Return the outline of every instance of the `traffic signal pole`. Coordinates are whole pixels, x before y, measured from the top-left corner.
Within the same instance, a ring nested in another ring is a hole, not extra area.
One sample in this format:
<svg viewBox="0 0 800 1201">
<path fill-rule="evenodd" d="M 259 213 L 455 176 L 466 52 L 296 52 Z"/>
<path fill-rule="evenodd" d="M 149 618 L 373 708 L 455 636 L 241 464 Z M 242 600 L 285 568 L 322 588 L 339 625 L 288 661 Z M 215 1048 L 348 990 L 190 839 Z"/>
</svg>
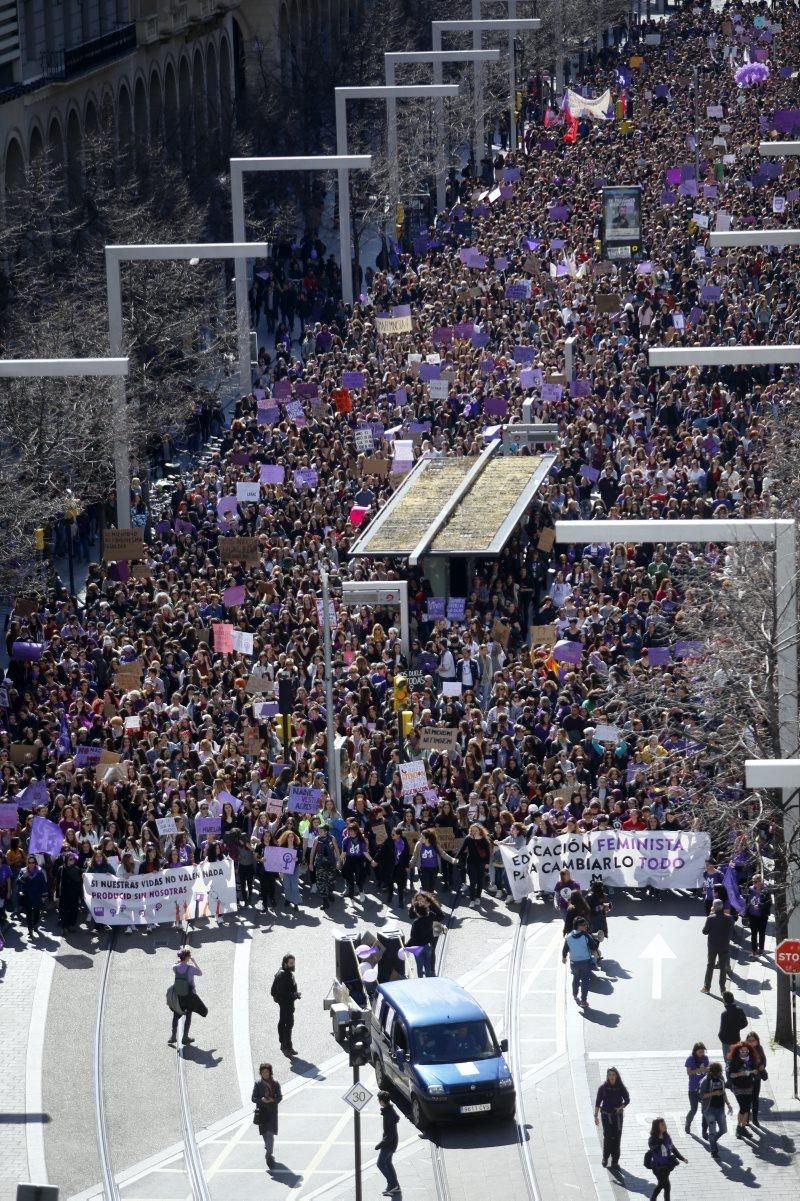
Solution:
<svg viewBox="0 0 800 1201">
<path fill-rule="evenodd" d="M 354 1108 L 354 1163 L 355 1185 L 355 1201 L 362 1201 L 361 1133 L 361 1125 L 360 1112 L 358 1108 Z M 357 1085 L 360 1081 L 360 1070 L 358 1066 L 353 1066 L 353 1084 Z"/>
</svg>

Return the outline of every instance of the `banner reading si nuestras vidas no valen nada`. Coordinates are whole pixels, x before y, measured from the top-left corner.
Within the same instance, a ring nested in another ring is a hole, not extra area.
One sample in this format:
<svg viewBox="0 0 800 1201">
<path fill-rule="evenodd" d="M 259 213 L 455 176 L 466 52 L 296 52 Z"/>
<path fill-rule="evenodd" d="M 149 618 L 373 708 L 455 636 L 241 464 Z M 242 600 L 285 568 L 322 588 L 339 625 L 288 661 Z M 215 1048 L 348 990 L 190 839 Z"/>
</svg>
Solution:
<svg viewBox="0 0 800 1201">
<path fill-rule="evenodd" d="M 233 861 L 226 860 L 215 863 L 207 863 L 155 872 L 124 879 L 105 874 L 84 874 L 84 902 L 96 923 L 111 925 L 138 925 L 189 920 L 219 916 L 236 911 L 236 888 Z"/>
<path fill-rule="evenodd" d="M 593 881 L 598 880 L 612 887 L 635 888 L 649 886 L 660 889 L 692 889 L 700 886 L 705 863 L 710 854 L 710 838 L 707 833 L 654 831 L 622 831 L 611 830 L 551 838 L 535 837 L 520 850 L 505 846 L 500 847 L 514 900 L 519 900 L 533 892 L 554 892 L 558 886 L 560 869 L 568 868 L 573 881 L 587 890 Z"/>
</svg>

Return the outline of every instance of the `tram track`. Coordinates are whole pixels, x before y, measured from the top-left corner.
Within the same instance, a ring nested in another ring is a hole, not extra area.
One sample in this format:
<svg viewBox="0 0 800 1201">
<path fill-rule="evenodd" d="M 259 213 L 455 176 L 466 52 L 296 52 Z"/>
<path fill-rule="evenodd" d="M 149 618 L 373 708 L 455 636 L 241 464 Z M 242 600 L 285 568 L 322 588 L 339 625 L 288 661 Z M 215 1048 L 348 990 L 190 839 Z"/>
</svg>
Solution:
<svg viewBox="0 0 800 1201">
<path fill-rule="evenodd" d="M 106 1020 L 109 1013 L 110 982 L 115 955 L 117 931 L 112 928 L 104 954 L 95 1018 L 93 1056 L 93 1080 L 95 1131 L 100 1173 L 100 1193 L 104 1201 L 121 1201 L 120 1187 L 114 1172 L 111 1135 L 105 1094 L 106 1070 L 104 1049 Z M 212 1201 L 192 1117 L 186 1068 L 185 1048 L 179 1040 L 175 1058 L 179 1112 L 179 1123 L 187 1181 L 194 1201 Z M 188 939 L 181 938 L 182 945 L 188 945 Z"/>
</svg>

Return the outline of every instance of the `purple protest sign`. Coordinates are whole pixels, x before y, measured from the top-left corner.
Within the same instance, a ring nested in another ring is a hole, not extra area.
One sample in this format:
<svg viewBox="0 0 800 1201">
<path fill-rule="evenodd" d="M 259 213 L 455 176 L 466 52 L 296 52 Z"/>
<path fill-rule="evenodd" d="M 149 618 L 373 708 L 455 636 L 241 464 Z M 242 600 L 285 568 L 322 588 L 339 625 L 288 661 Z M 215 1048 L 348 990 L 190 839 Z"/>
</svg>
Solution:
<svg viewBox="0 0 800 1201">
<path fill-rule="evenodd" d="M 223 604 L 227 607 L 237 607 L 243 604 L 245 599 L 245 585 L 238 585 L 226 588 L 223 592 Z"/>
<path fill-rule="evenodd" d="M 231 459 L 232 463 L 237 466 L 248 466 L 250 462 L 250 453 L 242 451 L 237 451 L 232 454 Z"/>
<path fill-rule="evenodd" d="M 45 854 L 56 858 L 60 853 L 64 839 L 63 834 L 59 826 L 45 818 L 37 815 L 32 821 L 31 834 L 28 846 L 28 854 L 32 855 L 39 854 Z"/>
<path fill-rule="evenodd" d="M 272 395 L 274 399 L 283 399 L 290 398 L 292 394 L 292 385 L 290 380 L 286 379 L 279 379 L 273 384 L 272 391 Z"/>
<path fill-rule="evenodd" d="M 533 362 L 536 356 L 536 348 L 527 346 L 515 346 L 512 353 L 515 361 L 521 363 L 529 363 Z"/>
<path fill-rule="evenodd" d="M 216 798 L 220 804 L 230 803 L 235 813 L 238 813 L 241 807 L 242 801 L 227 790 L 222 790 L 217 794 Z"/>
<path fill-rule="evenodd" d="M 769 179 L 778 179 L 782 174 L 784 165 L 780 162 L 766 161 L 761 164 L 759 168 L 760 173 L 764 175 Z"/>
<path fill-rule="evenodd" d="M 221 817 L 197 817 L 195 820 L 196 843 L 199 845 L 211 835 L 219 836 L 221 833 Z"/>
<path fill-rule="evenodd" d="M 454 331 L 453 327 L 443 327 L 439 326 L 433 328 L 431 332 L 431 341 L 433 345 L 446 345 L 452 343 L 454 336 Z"/>
<path fill-rule="evenodd" d="M 284 483 L 285 469 L 282 465 L 277 465 L 263 464 L 260 469 L 260 481 L 262 484 L 275 485 L 281 485 Z"/>
<path fill-rule="evenodd" d="M 721 296 L 721 288 L 717 285 L 706 285 L 701 288 L 700 295 L 700 299 L 703 301 L 718 301 Z"/>
<path fill-rule="evenodd" d="M 717 199 L 718 191 L 717 185 L 705 184 L 703 186 L 703 192 L 704 198 L 711 199 Z"/>
<path fill-rule="evenodd" d="M 680 167 L 671 167 L 666 170 L 665 175 L 665 181 L 670 187 L 680 183 L 682 178 Z"/>
<path fill-rule="evenodd" d="M 488 332 L 475 330 L 471 336 L 470 340 L 473 347 L 479 349 L 485 348 L 489 344 L 490 336 Z"/>
<path fill-rule="evenodd" d="M 303 382 L 298 382 L 295 387 L 296 394 L 299 398 L 311 400 L 319 398 L 319 386 L 317 383 Z"/>
<path fill-rule="evenodd" d="M 525 368 L 521 370 L 519 377 L 519 383 L 524 388 L 534 388 L 536 381 L 536 375 L 534 369 L 529 368 Z"/>
<path fill-rule="evenodd" d="M 550 207 L 548 211 L 548 220 L 556 222 L 564 222 L 568 220 L 570 213 L 569 206 L 558 204 Z"/>
<path fill-rule="evenodd" d="M 256 717 L 260 720 L 266 720 L 279 714 L 279 703 L 276 701 L 265 701 L 259 703 L 254 706 L 254 710 Z"/>
<path fill-rule="evenodd" d="M 447 601 L 446 615 L 448 620 L 457 621 L 463 621 L 465 613 L 466 597 L 450 597 Z"/>
<path fill-rule="evenodd" d="M 12 643 L 11 655 L 11 659 L 18 662 L 29 661 L 38 661 L 41 657 L 43 649 L 41 645 L 32 642 L 16 641 Z"/>
<path fill-rule="evenodd" d="M 508 401 L 506 398 L 492 396 L 485 399 L 484 408 L 486 415 L 499 418 L 504 418 L 508 412 Z"/>
<path fill-rule="evenodd" d="M 520 169 L 515 167 L 514 168 L 506 167 L 503 172 L 503 178 L 506 183 L 512 183 L 520 180 L 521 174 Z"/>
<path fill-rule="evenodd" d="M 18 808 L 16 803 L 0 803 L 0 829 L 7 830 L 13 830 L 18 824 Z"/>
<path fill-rule="evenodd" d="M 280 413 L 278 408 L 273 406 L 268 406 L 263 408 L 259 406 L 257 413 L 257 423 L 263 425 L 268 424 L 272 425 L 277 423 L 280 418 Z"/>
<path fill-rule="evenodd" d="M 684 196 L 696 197 L 698 192 L 697 181 L 692 178 L 687 178 L 680 184 L 679 193 Z"/>
<path fill-rule="evenodd" d="M 580 469 L 580 475 L 591 483 L 596 482 L 600 474 L 599 470 L 588 464 L 583 464 Z"/>
<path fill-rule="evenodd" d="M 508 268 L 509 264 L 508 259 L 504 257 L 496 256 L 494 260 L 494 267 L 497 272 L 505 272 Z"/>
<path fill-rule="evenodd" d="M 591 395 L 591 381 L 587 379 L 575 379 L 571 381 L 569 386 L 570 394 L 573 398 L 581 398 Z"/>
<path fill-rule="evenodd" d="M 665 647 L 646 647 L 647 661 L 650 666 L 667 666 L 670 661 L 670 653 L 669 648 Z"/>
<path fill-rule="evenodd" d="M 454 337 L 461 340 L 469 340 L 475 331 L 474 323 L 468 322 L 464 323 L 457 323 L 454 327 Z"/>
<path fill-rule="evenodd" d="M 494 368 L 494 359 L 490 357 L 479 362 L 479 370 L 481 374 L 486 375 L 491 374 Z"/>
<path fill-rule="evenodd" d="M 515 283 L 507 284 L 505 288 L 505 298 L 514 301 L 526 301 L 530 296 L 530 284 L 525 281 L 520 283 Z"/>
<path fill-rule="evenodd" d="M 443 620 L 446 615 L 446 598 L 430 597 L 427 602 L 427 619 L 430 621 Z"/>
<path fill-rule="evenodd" d="M 263 851 L 263 863 L 265 871 L 281 874 L 292 875 L 296 872 L 297 850 L 278 846 L 266 846 Z"/>
<path fill-rule="evenodd" d="M 313 489 L 317 488 L 318 478 L 317 472 L 313 469 L 307 468 L 298 469 L 293 472 L 293 478 L 294 486 L 298 489 L 305 487 Z"/>
<path fill-rule="evenodd" d="M 96 746 L 79 745 L 76 750 L 73 758 L 73 762 L 76 769 L 93 767 L 100 763 L 103 748 Z"/>
<path fill-rule="evenodd" d="M 394 394 L 394 400 L 396 405 L 400 407 L 405 406 L 408 402 L 408 394 L 406 388 L 398 388 Z"/>
<path fill-rule="evenodd" d="M 44 780 L 35 780 L 25 789 L 17 795 L 17 803 L 29 810 L 49 803 L 49 796 L 47 786 Z"/>
<path fill-rule="evenodd" d="M 673 205 L 676 201 L 677 197 L 675 192 L 666 189 L 661 192 L 660 199 L 661 206 Z"/>
<path fill-rule="evenodd" d="M 364 373 L 359 371 L 343 371 L 341 379 L 342 387 L 349 389 L 360 389 L 364 387 Z"/>
<path fill-rule="evenodd" d="M 319 810 L 320 806 L 321 790 L 309 787 L 304 787 L 296 785 L 290 785 L 287 806 L 288 812 L 315 815 Z"/>
<path fill-rule="evenodd" d="M 428 363 L 424 362 L 420 364 L 419 377 L 421 381 L 426 382 L 439 379 L 441 375 L 441 368 L 440 364 Z"/>
<path fill-rule="evenodd" d="M 541 385 L 541 400 L 551 402 L 558 402 L 562 399 L 563 391 L 563 385 L 546 381 Z"/>
<path fill-rule="evenodd" d="M 583 647 L 581 643 L 568 640 L 558 640 L 552 648 L 552 656 L 556 661 L 576 665 L 581 663 L 583 651 Z"/>
</svg>

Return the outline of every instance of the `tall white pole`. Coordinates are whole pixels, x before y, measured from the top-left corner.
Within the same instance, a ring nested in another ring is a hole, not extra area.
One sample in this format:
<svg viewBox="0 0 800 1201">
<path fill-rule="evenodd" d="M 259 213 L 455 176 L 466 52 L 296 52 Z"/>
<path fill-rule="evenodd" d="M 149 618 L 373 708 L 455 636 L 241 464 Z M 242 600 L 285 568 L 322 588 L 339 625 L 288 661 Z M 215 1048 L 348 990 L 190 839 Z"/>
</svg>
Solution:
<svg viewBox="0 0 800 1201">
<path fill-rule="evenodd" d="M 509 72 L 510 82 L 509 138 L 509 148 L 512 153 L 517 151 L 516 108 L 515 36 L 513 28 L 508 35 Z M 517 13 L 516 0 L 508 0 L 508 19 L 516 19 Z"/>
<path fill-rule="evenodd" d="M 250 313 L 247 282 L 247 259 L 235 259 L 235 277 L 239 371 L 239 391 L 241 396 L 250 394 L 252 383 L 250 340 Z M 234 242 L 243 244 L 246 240 L 243 183 L 243 171 L 240 165 L 231 163 L 231 194 Z"/>
<path fill-rule="evenodd" d="M 347 305 L 352 305 L 354 297 L 353 286 L 351 213 L 350 202 L 349 175 L 348 170 L 340 168 L 338 172 L 338 188 L 340 251 L 343 302 Z M 346 98 L 340 91 L 335 92 L 335 110 L 337 154 L 342 155 L 347 154 Z"/>
<path fill-rule="evenodd" d="M 399 172 L 398 149 L 397 102 L 394 95 L 388 94 L 387 99 L 387 139 L 389 162 L 390 219 L 393 231 L 395 227 L 397 206 L 399 202 Z M 395 85 L 395 63 L 393 59 L 385 57 L 385 81 L 387 86 L 391 87 Z"/>
<path fill-rule="evenodd" d="M 117 525 L 119 529 L 131 529 L 130 500 L 130 463 L 126 389 L 124 377 L 117 377 L 111 381 L 112 411 L 112 428 L 116 497 Z M 112 357 L 121 357 L 123 336 L 120 261 L 118 256 L 106 251 L 107 296 L 110 352 Z"/>
<path fill-rule="evenodd" d="M 341 806 L 341 798 L 338 781 L 338 764 L 336 760 L 332 668 L 332 646 L 330 620 L 330 599 L 329 582 L 327 569 L 323 567 L 320 572 L 322 589 L 325 686 L 327 755 L 328 763 L 328 792 L 339 810 Z"/>
<path fill-rule="evenodd" d="M 434 102 L 435 136 L 436 140 L 436 162 L 435 166 L 436 176 L 437 202 L 437 211 L 441 213 L 445 208 L 446 203 L 445 168 L 445 140 L 444 101 L 437 98 Z M 433 63 L 433 83 L 440 86 L 443 82 L 443 67 L 441 59 L 435 59 Z M 476 71 L 479 66 L 476 62 Z"/>
<path fill-rule="evenodd" d="M 474 86 L 474 150 L 476 179 L 480 174 L 480 164 L 483 157 L 484 149 L 483 92 L 483 71 L 481 62 L 476 60 Z M 473 30 L 473 49 L 480 49 L 482 45 L 482 30 L 476 26 Z M 481 20 L 481 0 L 472 0 L 472 20 Z"/>
<path fill-rule="evenodd" d="M 555 83 L 556 95 L 553 99 L 557 104 L 564 89 L 563 54 L 563 0 L 555 0 L 554 4 L 555 24 Z"/>
</svg>

